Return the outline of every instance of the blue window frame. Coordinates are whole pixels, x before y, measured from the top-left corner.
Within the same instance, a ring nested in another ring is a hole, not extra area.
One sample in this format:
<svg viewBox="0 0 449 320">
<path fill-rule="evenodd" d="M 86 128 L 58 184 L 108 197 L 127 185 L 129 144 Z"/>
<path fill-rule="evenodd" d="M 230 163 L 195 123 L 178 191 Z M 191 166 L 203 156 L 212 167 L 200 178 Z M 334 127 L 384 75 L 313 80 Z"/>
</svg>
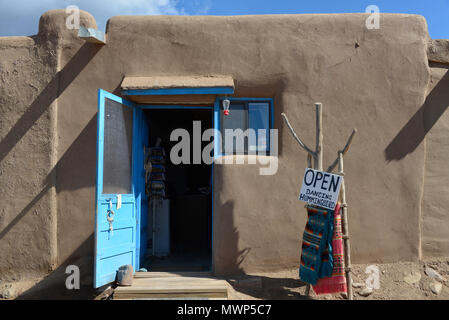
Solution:
<svg viewBox="0 0 449 320">
<path fill-rule="evenodd" d="M 231 98 L 219 97 L 215 103 L 215 128 L 221 132 L 222 139 L 220 148 L 219 142 L 216 143 L 215 150 L 220 150 L 214 154 L 217 156 L 228 154 L 269 154 L 270 150 L 270 131 L 273 127 L 273 100 L 268 98 Z M 233 141 L 226 141 L 226 129 L 236 130 L 240 129 L 244 132 L 250 129 L 244 139 L 237 139 L 235 135 L 229 136 Z M 224 99 L 230 100 L 229 115 L 224 115 L 222 103 Z"/>
</svg>

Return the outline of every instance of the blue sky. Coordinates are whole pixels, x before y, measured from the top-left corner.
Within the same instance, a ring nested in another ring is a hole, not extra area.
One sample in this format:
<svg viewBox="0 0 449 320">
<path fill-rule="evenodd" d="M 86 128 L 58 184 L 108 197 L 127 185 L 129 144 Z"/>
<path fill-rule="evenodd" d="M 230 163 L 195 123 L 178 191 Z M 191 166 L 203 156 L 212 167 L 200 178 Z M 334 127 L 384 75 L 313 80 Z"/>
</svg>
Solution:
<svg viewBox="0 0 449 320">
<path fill-rule="evenodd" d="M 424 15 L 427 20 L 431 37 L 435 39 L 449 38 L 449 0 L 372 0 L 368 1 L 358 0 L 273 0 L 11 0 L 0 0 L 0 36 L 21 35 L 32 35 L 37 33 L 39 16 L 45 11 L 56 8 L 64 8 L 70 5 L 76 5 L 81 9 L 88 11 L 95 16 L 100 29 L 104 30 L 107 19 L 114 15 L 145 14 L 212 15 L 274 14 L 325 13 L 365 12 L 365 8 L 369 5 L 375 5 L 379 7 L 381 12 L 396 13 L 410 13 Z"/>
</svg>

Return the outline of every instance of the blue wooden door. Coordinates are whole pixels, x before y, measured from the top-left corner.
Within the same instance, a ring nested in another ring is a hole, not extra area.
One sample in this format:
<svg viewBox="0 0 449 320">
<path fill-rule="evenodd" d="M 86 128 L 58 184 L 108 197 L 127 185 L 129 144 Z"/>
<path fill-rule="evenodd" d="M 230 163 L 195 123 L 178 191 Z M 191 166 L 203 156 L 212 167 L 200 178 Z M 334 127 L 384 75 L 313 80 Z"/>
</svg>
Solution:
<svg viewBox="0 0 449 320">
<path fill-rule="evenodd" d="M 138 118 L 137 108 L 130 102 L 101 89 L 98 93 L 97 162 L 96 193 L 95 236 L 94 288 L 97 288 L 115 280 L 117 271 L 120 266 L 131 264 L 135 271 L 138 266 L 137 256 L 138 226 L 140 208 L 137 204 L 136 198 L 138 191 L 133 180 L 135 174 L 134 157 L 136 139 L 139 134 L 138 129 Z"/>
</svg>

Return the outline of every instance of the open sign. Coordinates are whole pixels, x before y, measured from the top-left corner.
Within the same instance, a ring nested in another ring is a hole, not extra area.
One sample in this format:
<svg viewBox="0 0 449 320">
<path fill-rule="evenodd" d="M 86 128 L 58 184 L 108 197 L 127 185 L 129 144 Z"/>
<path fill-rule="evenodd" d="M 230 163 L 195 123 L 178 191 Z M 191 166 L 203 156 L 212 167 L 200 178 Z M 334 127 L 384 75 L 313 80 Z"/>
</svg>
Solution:
<svg viewBox="0 0 449 320">
<path fill-rule="evenodd" d="M 336 205 L 343 177 L 337 175 L 308 168 L 305 171 L 299 196 L 299 200 L 306 202 L 310 204 L 333 210 Z"/>
</svg>

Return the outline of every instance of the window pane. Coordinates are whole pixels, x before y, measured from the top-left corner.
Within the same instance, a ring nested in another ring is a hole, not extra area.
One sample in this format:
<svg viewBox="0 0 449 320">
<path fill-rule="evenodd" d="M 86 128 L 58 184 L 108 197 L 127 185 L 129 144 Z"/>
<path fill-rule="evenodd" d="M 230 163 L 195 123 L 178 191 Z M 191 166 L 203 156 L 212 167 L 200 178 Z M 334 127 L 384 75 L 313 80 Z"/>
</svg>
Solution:
<svg viewBox="0 0 449 320">
<path fill-rule="evenodd" d="M 104 151 L 103 174 L 103 194 L 128 194 L 132 192 L 131 186 L 132 172 L 132 143 L 133 121 L 133 109 L 112 100 L 106 99 L 105 104 L 104 135 Z"/>
<path fill-rule="evenodd" d="M 251 151 L 268 151 L 269 149 L 269 103 L 265 102 L 261 103 L 249 103 L 249 127 L 254 129 L 257 138 L 255 143 L 250 142 L 249 149 Z"/>
<path fill-rule="evenodd" d="M 244 153 L 246 149 L 245 147 L 246 143 L 240 143 L 240 149 L 237 145 L 237 140 L 234 134 L 231 141 L 226 142 L 226 133 L 223 129 L 233 129 L 231 130 L 240 129 L 246 131 L 248 127 L 248 116 L 247 111 L 244 104 L 240 103 L 231 103 L 230 108 L 230 114 L 226 116 L 222 115 L 222 127 L 223 149 L 223 153 L 227 153 L 227 144 L 232 144 L 232 148 L 230 148 L 229 152 L 236 153 Z M 244 140 L 238 139 L 242 142 Z"/>
</svg>

